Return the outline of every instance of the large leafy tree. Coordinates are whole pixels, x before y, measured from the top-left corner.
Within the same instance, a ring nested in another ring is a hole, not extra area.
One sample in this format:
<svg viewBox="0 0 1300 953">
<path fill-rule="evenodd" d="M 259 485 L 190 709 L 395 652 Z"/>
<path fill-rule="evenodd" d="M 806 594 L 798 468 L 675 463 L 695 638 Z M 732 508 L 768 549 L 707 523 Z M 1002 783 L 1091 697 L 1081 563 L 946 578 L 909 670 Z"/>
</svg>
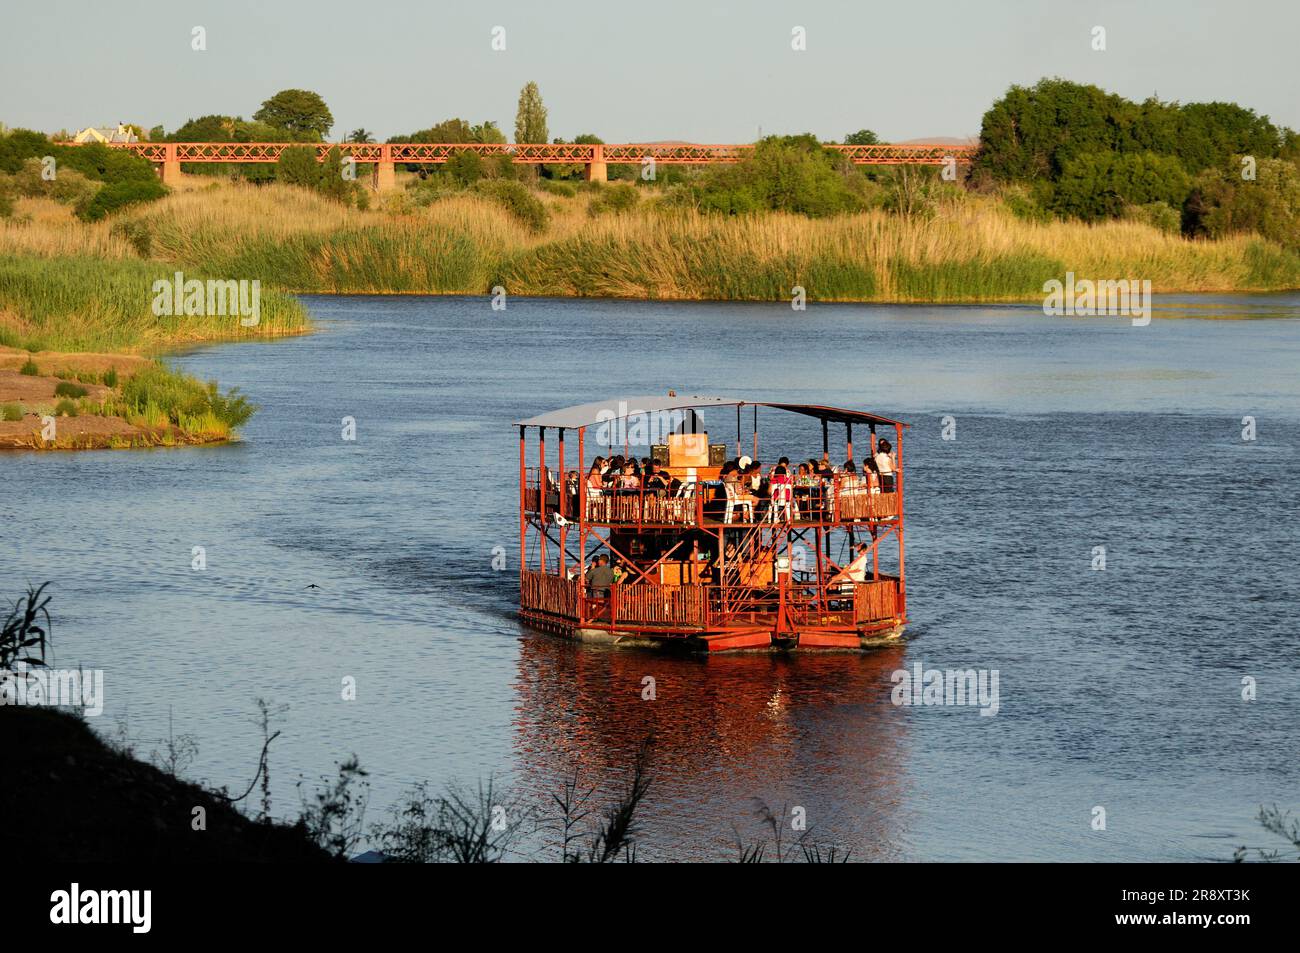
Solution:
<svg viewBox="0 0 1300 953">
<path fill-rule="evenodd" d="M 390 137 L 389 143 L 503 143 L 507 140 L 495 123 L 490 121 L 474 125 L 460 118 L 451 118 L 426 129 L 409 134 Z"/>
<path fill-rule="evenodd" d="M 851 186 L 852 177 L 844 175 L 837 167 L 837 157 L 823 149 L 815 136 L 806 134 L 795 136 L 769 136 L 758 142 L 751 156 L 736 164 L 712 168 L 693 189 L 692 197 L 701 209 L 729 214 L 737 214 L 767 210 L 785 211 L 817 217 L 855 209 L 861 205 Z"/>
<path fill-rule="evenodd" d="M 863 129 L 845 136 L 843 142 L 844 145 L 874 145 L 880 143 L 877 136 L 871 129 Z"/>
<path fill-rule="evenodd" d="M 1220 166 L 1233 155 L 1281 156 L 1295 134 L 1247 108 L 1231 103 L 1165 103 L 1153 97 L 1139 104 L 1090 85 L 1083 85 L 1060 79 L 1044 79 L 1032 87 L 1014 86 L 983 115 L 979 169 L 999 180 L 1059 180 L 1068 164 L 1077 157 L 1098 152 L 1145 153 L 1175 157 L 1189 173 Z"/>
<path fill-rule="evenodd" d="M 264 102 L 253 118 L 290 133 L 292 138 L 322 140 L 334 123 L 334 119 L 323 98 L 315 92 L 297 89 L 281 90 Z"/>
<path fill-rule="evenodd" d="M 545 143 L 549 141 L 547 121 L 547 110 L 543 103 L 537 84 L 530 81 L 522 88 L 518 103 L 515 127 L 515 141 L 519 143 Z"/>
<path fill-rule="evenodd" d="M 1177 158 L 1149 153 L 1090 152 L 1079 155 L 1067 162 L 1056 188 L 1053 203 L 1056 211 L 1089 221 L 1118 216 L 1126 207 L 1163 203 L 1179 209 L 1188 195 L 1190 180 Z"/>
</svg>

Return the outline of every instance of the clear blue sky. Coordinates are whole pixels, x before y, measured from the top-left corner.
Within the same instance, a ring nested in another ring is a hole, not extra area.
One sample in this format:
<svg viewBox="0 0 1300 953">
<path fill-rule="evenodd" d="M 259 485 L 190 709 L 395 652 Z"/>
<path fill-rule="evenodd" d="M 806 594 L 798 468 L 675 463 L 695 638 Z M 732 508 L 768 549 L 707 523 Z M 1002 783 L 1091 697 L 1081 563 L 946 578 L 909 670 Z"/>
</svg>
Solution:
<svg viewBox="0 0 1300 953">
<path fill-rule="evenodd" d="M 888 140 L 977 134 L 983 111 L 1012 83 L 1031 84 L 1047 74 L 1095 84 L 1134 99 L 1233 100 L 1300 129 L 1300 0 L 844 0 L 702 0 L 649 2 L 502 0 L 336 3 L 327 0 L 222 0 L 213 3 L 182 0 L 34 0 L 6 4 L 0 38 L 0 123 L 53 131 L 124 121 L 175 128 L 188 118 L 214 112 L 249 117 L 269 95 L 287 86 L 314 89 L 324 95 L 336 118 L 332 139 L 362 125 L 381 137 L 422 128 L 451 116 L 496 120 L 510 137 L 518 91 L 527 80 L 537 81 L 549 110 L 552 137 L 594 132 L 608 141 L 680 139 L 707 142 L 750 141 L 758 133 L 811 131 L 828 140 L 867 126 Z M 491 29 L 506 27 L 507 51 L 491 51 Z M 191 29 L 206 27 L 207 51 L 191 50 Z M 807 51 L 791 50 L 791 28 L 807 30 Z M 1106 27 L 1107 51 L 1093 51 L 1091 29 Z"/>
</svg>

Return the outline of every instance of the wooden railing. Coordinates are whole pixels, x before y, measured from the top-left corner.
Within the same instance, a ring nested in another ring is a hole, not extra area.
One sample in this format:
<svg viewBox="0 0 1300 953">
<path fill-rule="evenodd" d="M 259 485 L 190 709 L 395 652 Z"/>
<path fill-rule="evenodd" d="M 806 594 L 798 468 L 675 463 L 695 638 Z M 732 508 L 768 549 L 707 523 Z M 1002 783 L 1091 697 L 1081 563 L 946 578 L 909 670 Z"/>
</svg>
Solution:
<svg viewBox="0 0 1300 953">
<path fill-rule="evenodd" d="M 695 496 L 661 496 L 649 491 L 620 493 L 611 489 L 588 493 L 586 521 L 598 524 L 649 524 L 694 525 L 703 512 L 705 522 L 722 522 L 725 499 L 720 495 L 700 502 Z M 795 491 L 790 509 L 780 513 L 780 522 L 807 523 L 836 523 L 866 519 L 882 520 L 899 517 L 899 494 L 893 492 L 871 494 L 866 488 L 850 490 L 836 489 L 829 486 Z M 754 520 L 765 523 L 771 519 L 767 501 L 761 501 Z M 537 489 L 530 488 L 526 493 L 526 509 L 537 511 Z M 744 517 L 737 506 L 733 520 L 739 524 Z M 828 513 L 824 504 L 833 500 L 833 506 Z"/>
<path fill-rule="evenodd" d="M 890 577 L 856 584 L 854 591 L 854 618 L 857 623 L 881 621 L 897 617 L 898 587 L 898 579 Z"/>
<path fill-rule="evenodd" d="M 612 523 L 689 524 L 695 522 L 696 504 L 693 497 L 661 497 L 650 494 L 619 494 L 609 491 L 595 497 L 587 496 L 587 521 L 597 523 Z"/>
<path fill-rule="evenodd" d="M 614 591 L 616 621 L 623 623 L 691 625 L 704 626 L 707 621 L 707 588 L 700 586 L 662 586 L 654 584 L 638 583 L 615 586 Z"/>
<path fill-rule="evenodd" d="M 575 619 L 578 615 L 580 584 L 578 579 L 572 580 L 559 576 L 537 571 L 525 570 L 521 575 L 521 607 Z"/>
<path fill-rule="evenodd" d="M 841 521 L 856 519 L 884 519 L 898 516 L 898 494 L 893 492 L 872 494 L 863 489 L 859 491 L 842 491 L 837 495 L 836 518 Z"/>
</svg>

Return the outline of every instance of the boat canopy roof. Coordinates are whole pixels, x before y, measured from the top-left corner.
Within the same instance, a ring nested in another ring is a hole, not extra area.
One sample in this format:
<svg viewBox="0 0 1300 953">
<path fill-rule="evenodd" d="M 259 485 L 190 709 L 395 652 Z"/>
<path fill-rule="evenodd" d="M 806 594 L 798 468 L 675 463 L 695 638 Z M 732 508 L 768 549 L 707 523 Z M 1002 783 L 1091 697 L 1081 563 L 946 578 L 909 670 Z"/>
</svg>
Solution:
<svg viewBox="0 0 1300 953">
<path fill-rule="evenodd" d="M 677 396 L 638 396 L 618 397 L 556 410 L 517 422 L 514 426 L 576 429 L 632 415 L 714 407 L 764 406 L 804 415 L 825 421 L 910 426 L 900 421 L 863 411 L 819 405 L 746 400 L 734 398 L 693 395 Z"/>
</svg>

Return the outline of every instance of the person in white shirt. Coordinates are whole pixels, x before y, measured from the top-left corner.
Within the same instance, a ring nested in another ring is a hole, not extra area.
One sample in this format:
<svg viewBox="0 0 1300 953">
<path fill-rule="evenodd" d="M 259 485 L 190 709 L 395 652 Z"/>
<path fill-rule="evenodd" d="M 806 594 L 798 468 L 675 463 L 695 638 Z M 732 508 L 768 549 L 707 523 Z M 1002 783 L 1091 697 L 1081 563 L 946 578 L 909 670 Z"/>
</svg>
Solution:
<svg viewBox="0 0 1300 953">
<path fill-rule="evenodd" d="M 893 492 L 895 488 L 895 468 L 891 445 L 887 440 L 881 439 L 878 443 L 874 459 L 880 478 L 882 492 Z"/>
<path fill-rule="evenodd" d="M 842 589 L 851 589 L 851 584 L 866 582 L 866 568 L 871 548 L 866 544 L 859 544 L 857 548 L 858 555 L 851 562 L 832 577 L 828 583 L 828 587 L 838 587 Z"/>
</svg>

